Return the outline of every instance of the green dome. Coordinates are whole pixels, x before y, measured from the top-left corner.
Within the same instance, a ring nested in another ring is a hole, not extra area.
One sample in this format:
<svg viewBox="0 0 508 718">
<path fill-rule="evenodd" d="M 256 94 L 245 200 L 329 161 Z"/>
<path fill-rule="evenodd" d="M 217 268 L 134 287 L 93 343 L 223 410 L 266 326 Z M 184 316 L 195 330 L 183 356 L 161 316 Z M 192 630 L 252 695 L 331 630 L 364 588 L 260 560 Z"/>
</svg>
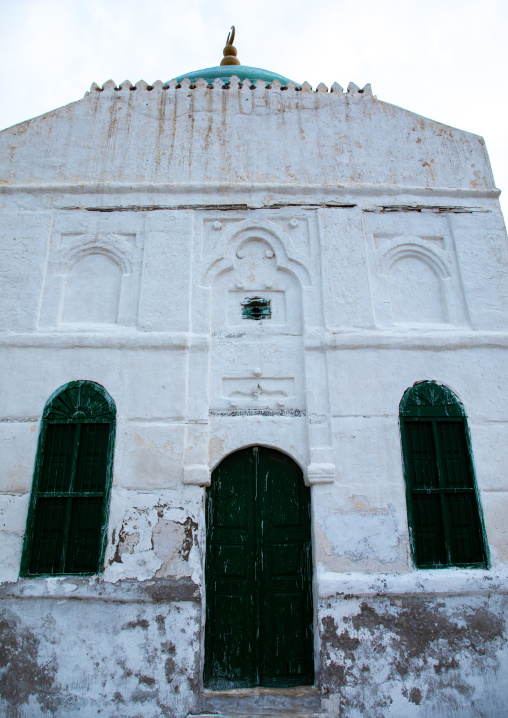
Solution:
<svg viewBox="0 0 508 718">
<path fill-rule="evenodd" d="M 187 78 L 192 82 L 200 78 L 205 79 L 210 85 L 215 79 L 219 78 L 227 85 L 231 76 L 235 75 L 239 78 L 241 82 L 248 80 L 253 84 L 258 80 L 270 83 L 275 80 L 279 81 L 283 87 L 291 80 L 274 72 L 258 68 L 251 67 L 243 65 L 223 65 L 203 69 L 180 75 L 176 79 L 177 83 Z M 295 84 L 299 89 L 299 84 Z"/>
</svg>

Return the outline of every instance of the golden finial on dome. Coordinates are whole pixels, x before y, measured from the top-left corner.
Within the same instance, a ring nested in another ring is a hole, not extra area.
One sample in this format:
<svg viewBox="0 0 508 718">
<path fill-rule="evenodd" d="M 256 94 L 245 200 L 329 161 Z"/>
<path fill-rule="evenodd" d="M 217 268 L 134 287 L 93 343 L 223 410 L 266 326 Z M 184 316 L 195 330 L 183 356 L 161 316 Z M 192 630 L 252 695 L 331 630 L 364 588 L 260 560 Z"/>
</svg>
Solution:
<svg viewBox="0 0 508 718">
<path fill-rule="evenodd" d="M 225 48 L 224 47 L 223 54 L 224 56 L 220 64 L 221 66 L 228 65 L 239 65 L 241 64 L 237 57 L 237 51 L 233 44 L 234 39 L 235 35 L 235 26 L 231 26 L 231 31 L 228 35 Z"/>
</svg>

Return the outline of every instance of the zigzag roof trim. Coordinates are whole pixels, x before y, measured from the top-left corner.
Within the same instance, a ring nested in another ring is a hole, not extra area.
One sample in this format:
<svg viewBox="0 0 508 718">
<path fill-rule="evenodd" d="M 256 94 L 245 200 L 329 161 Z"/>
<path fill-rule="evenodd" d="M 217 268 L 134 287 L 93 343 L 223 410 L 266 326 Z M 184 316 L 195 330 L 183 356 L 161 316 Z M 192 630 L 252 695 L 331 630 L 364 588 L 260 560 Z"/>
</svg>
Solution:
<svg viewBox="0 0 508 718">
<path fill-rule="evenodd" d="M 238 77 L 233 75 L 229 78 L 229 83 L 225 84 L 221 79 L 217 78 L 210 85 L 206 80 L 201 78 L 192 82 L 187 78 L 178 83 L 175 79 L 165 83 L 159 80 L 150 85 L 141 79 L 133 85 L 128 79 L 117 85 L 111 78 L 101 86 L 94 82 L 91 86 L 90 91 L 86 92 L 85 96 L 98 92 L 103 92 L 107 93 L 139 91 L 156 92 L 181 89 L 202 90 L 218 89 L 231 90 L 245 88 L 253 90 L 268 90 L 286 92 L 319 93 L 331 93 L 335 95 L 362 95 L 373 97 L 371 83 L 366 84 L 361 90 L 355 83 L 350 82 L 346 91 L 335 81 L 329 89 L 323 82 L 314 90 L 308 82 L 304 82 L 299 88 L 292 80 L 284 86 L 277 80 L 267 83 L 260 79 L 254 84 L 240 81 Z"/>
</svg>

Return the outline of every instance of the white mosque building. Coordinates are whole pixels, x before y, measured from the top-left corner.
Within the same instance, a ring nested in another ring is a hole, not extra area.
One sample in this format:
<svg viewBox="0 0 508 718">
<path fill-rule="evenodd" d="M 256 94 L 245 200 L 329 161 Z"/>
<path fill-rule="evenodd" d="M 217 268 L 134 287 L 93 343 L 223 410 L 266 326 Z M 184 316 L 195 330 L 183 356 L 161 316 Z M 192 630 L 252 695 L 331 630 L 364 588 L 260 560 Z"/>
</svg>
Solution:
<svg viewBox="0 0 508 718">
<path fill-rule="evenodd" d="M 503 718 L 507 715 L 508 467 L 508 242 L 484 140 L 378 100 L 369 88 L 298 84 L 267 70 L 239 65 L 230 35 L 223 64 L 166 81 L 93 85 L 83 99 L 0 132 L 1 347 L 0 424 L 0 713 L 11 718 L 249 716 L 348 718 Z"/>
</svg>

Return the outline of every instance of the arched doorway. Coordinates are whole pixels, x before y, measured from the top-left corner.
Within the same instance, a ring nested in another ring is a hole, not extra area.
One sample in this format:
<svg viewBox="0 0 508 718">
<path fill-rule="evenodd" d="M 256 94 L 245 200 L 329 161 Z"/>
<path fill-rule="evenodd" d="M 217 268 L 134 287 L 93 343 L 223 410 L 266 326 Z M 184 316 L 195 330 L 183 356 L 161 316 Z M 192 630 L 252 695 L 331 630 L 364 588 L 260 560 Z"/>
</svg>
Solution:
<svg viewBox="0 0 508 718">
<path fill-rule="evenodd" d="M 288 456 L 270 448 L 256 446 L 238 451 L 226 457 L 213 472 L 211 485 L 207 493 L 206 614 L 204 683 L 206 687 L 217 689 L 260 686 L 281 687 L 313 684 L 313 640 L 312 579 L 310 517 L 310 490 L 305 486 L 300 468 Z"/>
</svg>

